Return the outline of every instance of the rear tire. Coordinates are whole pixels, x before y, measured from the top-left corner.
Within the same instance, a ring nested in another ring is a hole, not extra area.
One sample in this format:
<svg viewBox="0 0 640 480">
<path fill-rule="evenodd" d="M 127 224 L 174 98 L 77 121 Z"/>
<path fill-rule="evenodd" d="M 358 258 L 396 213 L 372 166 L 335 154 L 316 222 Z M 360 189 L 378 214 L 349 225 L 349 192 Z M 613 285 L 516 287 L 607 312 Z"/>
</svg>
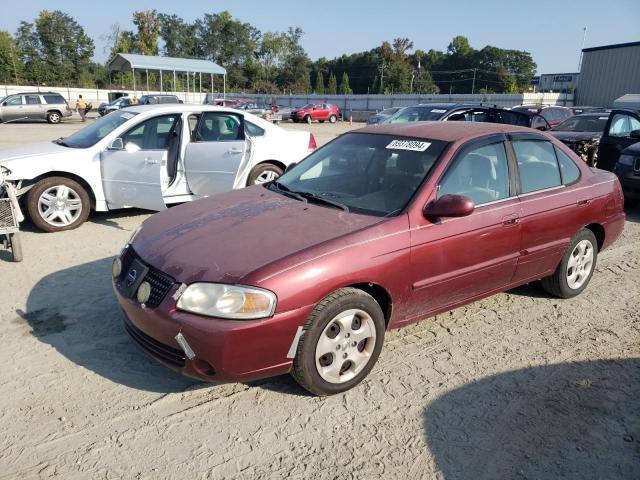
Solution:
<svg viewBox="0 0 640 480">
<path fill-rule="evenodd" d="M 55 232 L 75 229 L 88 219 L 90 208 L 90 198 L 84 187 L 74 180 L 64 177 L 48 177 L 38 182 L 27 194 L 27 210 L 32 221 L 38 228 L 46 232 Z"/>
<path fill-rule="evenodd" d="M 23 252 L 21 238 L 19 232 L 17 232 L 8 235 L 9 246 L 11 250 L 12 254 L 12 258 L 13 262 L 21 262 L 23 259 Z"/>
<path fill-rule="evenodd" d="M 53 124 L 57 124 L 61 122 L 62 116 L 59 112 L 55 111 L 53 111 L 47 113 L 47 119 L 48 123 Z"/>
<path fill-rule="evenodd" d="M 247 180 L 247 186 L 248 186 L 266 183 L 277 179 L 283 174 L 283 170 L 278 166 L 272 163 L 263 163 L 258 165 L 251 171 Z"/>
<path fill-rule="evenodd" d="M 341 288 L 328 296 L 317 305 L 303 326 L 303 332 L 298 344 L 291 374 L 300 385 L 311 393 L 322 396 L 340 393 L 353 388 L 367 376 L 377 361 L 384 341 L 385 323 L 383 312 L 375 299 L 365 292 L 354 288 Z"/>
<path fill-rule="evenodd" d="M 569 246 L 556 270 L 552 275 L 542 279 L 541 282 L 543 289 L 550 294 L 565 299 L 573 297 L 581 293 L 587 286 L 595 270 L 597 261 L 598 245 L 595 235 L 589 229 L 581 229 L 573 239 Z"/>
</svg>

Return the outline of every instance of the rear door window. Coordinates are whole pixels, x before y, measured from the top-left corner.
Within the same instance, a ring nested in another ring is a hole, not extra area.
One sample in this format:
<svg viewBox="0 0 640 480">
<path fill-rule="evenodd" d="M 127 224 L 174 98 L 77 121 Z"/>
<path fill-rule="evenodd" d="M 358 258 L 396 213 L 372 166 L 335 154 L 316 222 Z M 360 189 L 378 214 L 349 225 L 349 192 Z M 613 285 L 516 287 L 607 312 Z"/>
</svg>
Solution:
<svg viewBox="0 0 640 480">
<path fill-rule="evenodd" d="M 197 128 L 195 140 L 199 142 L 224 141 L 232 141 L 244 139 L 244 132 L 240 127 L 240 119 L 235 115 L 218 112 L 204 112 Z"/>
<path fill-rule="evenodd" d="M 25 98 L 25 103 L 28 105 L 40 105 L 41 101 L 39 95 L 26 95 Z"/>
<path fill-rule="evenodd" d="M 516 156 L 520 174 L 521 186 L 521 190 L 523 194 L 556 187 L 562 185 L 561 175 L 553 145 L 549 142 L 545 141 L 531 140 L 512 141 L 512 143 Z"/>
<path fill-rule="evenodd" d="M 440 197 L 446 194 L 454 194 L 463 195 L 472 199 L 477 206 L 504 199 L 509 198 L 509 178 L 508 163 L 503 142 L 499 142 L 469 150 L 456 159 L 451 167 L 447 171 L 439 184 L 438 196 Z"/>
<path fill-rule="evenodd" d="M 64 98 L 62 96 L 58 95 L 43 95 L 44 101 L 48 104 L 65 104 L 66 102 Z"/>
<path fill-rule="evenodd" d="M 571 158 L 567 155 L 561 150 L 555 147 L 556 154 L 560 168 L 561 177 L 563 185 L 569 185 L 575 183 L 580 177 L 580 171 Z"/>
</svg>

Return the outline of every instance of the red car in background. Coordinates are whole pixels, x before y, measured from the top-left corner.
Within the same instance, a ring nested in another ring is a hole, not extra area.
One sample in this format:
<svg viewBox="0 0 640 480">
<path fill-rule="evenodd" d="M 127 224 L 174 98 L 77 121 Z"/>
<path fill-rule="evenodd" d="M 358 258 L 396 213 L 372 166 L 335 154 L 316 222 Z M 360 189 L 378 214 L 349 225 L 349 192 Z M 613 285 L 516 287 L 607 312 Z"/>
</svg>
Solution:
<svg viewBox="0 0 640 480">
<path fill-rule="evenodd" d="M 310 123 L 313 121 L 317 121 L 321 122 L 328 121 L 331 123 L 335 123 L 340 118 L 341 114 L 340 110 L 336 105 L 327 103 L 311 103 L 299 108 L 294 109 L 291 113 L 291 119 L 295 122 L 303 122 Z"/>
<path fill-rule="evenodd" d="M 319 396 L 343 392 L 361 382 L 373 367 L 381 351 L 386 330 L 407 325 L 501 291 L 541 279 L 542 287 L 552 295 L 567 299 L 584 291 L 595 271 L 598 253 L 616 241 L 624 226 L 623 198 L 619 181 L 612 173 L 587 167 L 565 144 L 545 133 L 513 125 L 472 122 L 413 122 L 369 127 L 347 133 L 315 151 L 275 181 L 219 195 L 175 207 L 147 218 L 113 265 L 114 290 L 125 315 L 125 328 L 136 344 L 152 358 L 181 373 L 208 381 L 244 381 L 289 373 L 305 388 Z"/>
<path fill-rule="evenodd" d="M 574 112 L 571 108 L 560 106 L 553 106 L 537 105 L 523 105 L 512 108 L 511 110 L 531 115 L 534 117 L 531 122 L 531 128 L 542 130 L 547 130 L 556 126 L 568 118 L 574 116 Z"/>
</svg>

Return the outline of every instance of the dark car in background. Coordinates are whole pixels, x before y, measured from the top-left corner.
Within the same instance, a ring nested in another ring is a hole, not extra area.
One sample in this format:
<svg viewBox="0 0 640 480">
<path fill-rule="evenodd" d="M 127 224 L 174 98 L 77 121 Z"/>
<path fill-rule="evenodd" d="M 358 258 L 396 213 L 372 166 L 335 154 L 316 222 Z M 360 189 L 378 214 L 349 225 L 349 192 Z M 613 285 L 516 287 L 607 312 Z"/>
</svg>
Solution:
<svg viewBox="0 0 640 480">
<path fill-rule="evenodd" d="M 532 105 L 522 105 L 512 108 L 511 110 L 527 114 L 531 116 L 531 127 L 540 130 L 547 130 L 554 127 L 575 114 L 571 108 L 560 106 Z"/>
<path fill-rule="evenodd" d="M 53 124 L 57 124 L 65 117 L 69 117 L 73 114 L 70 106 L 61 94 L 54 92 L 25 92 L 17 94 L 10 95 L 0 100 L 0 122 L 41 119 Z"/>
<path fill-rule="evenodd" d="M 570 117 L 549 131 L 549 133 L 567 145 L 581 158 L 590 166 L 594 167 L 597 163 L 597 154 L 599 143 L 604 131 L 609 115 L 605 113 L 588 113 Z"/>
<path fill-rule="evenodd" d="M 183 103 L 176 95 L 162 94 L 157 95 L 143 95 L 139 101 L 139 105 L 164 104 L 172 104 Z"/>
<path fill-rule="evenodd" d="M 393 115 L 401 109 L 401 107 L 391 107 L 393 108 L 388 108 L 368 117 L 367 122 L 368 125 L 371 125 L 380 123 L 387 119 Z"/>
<path fill-rule="evenodd" d="M 613 173 L 617 175 L 621 184 L 625 198 L 625 203 L 630 206 L 637 205 L 640 200 L 640 133 L 636 143 L 622 151 L 613 169 Z"/>
<path fill-rule="evenodd" d="M 379 124 L 390 124 L 423 121 L 458 121 L 475 122 L 498 123 L 529 127 L 530 125 L 530 120 L 528 115 L 522 113 L 516 112 L 494 105 L 446 103 L 440 104 L 420 104 L 403 108 Z"/>
<path fill-rule="evenodd" d="M 101 103 L 98 107 L 98 112 L 100 116 L 103 116 L 114 111 L 131 106 L 132 105 L 130 97 L 120 97 L 108 103 Z"/>
<path fill-rule="evenodd" d="M 588 106 L 574 106 L 570 108 L 574 111 L 574 115 L 580 115 L 586 113 L 604 113 L 608 114 L 612 110 L 604 107 Z"/>
<path fill-rule="evenodd" d="M 631 109 L 614 109 L 610 114 L 605 127 L 604 132 L 599 144 L 598 153 L 598 167 L 605 170 L 612 171 L 623 150 L 640 141 L 640 111 Z"/>
</svg>

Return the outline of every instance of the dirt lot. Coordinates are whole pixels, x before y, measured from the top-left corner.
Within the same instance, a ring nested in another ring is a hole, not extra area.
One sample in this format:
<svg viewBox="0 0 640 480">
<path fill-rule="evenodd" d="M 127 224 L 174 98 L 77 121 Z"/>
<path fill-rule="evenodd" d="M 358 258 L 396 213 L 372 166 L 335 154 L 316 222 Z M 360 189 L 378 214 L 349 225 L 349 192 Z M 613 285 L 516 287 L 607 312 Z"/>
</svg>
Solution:
<svg viewBox="0 0 640 480">
<path fill-rule="evenodd" d="M 520 478 L 637 479 L 640 466 L 640 212 L 628 210 L 628 221 L 620 241 L 600 256 L 595 276 L 587 290 L 578 298 L 563 301 L 548 297 L 536 285 L 524 286 L 388 334 L 380 360 L 368 379 L 352 392 L 324 399 L 310 397 L 287 376 L 249 384 L 208 385 L 187 380 L 156 365 L 139 352 L 123 331 L 119 311 L 110 286 L 110 261 L 148 212 L 128 211 L 95 215 L 78 230 L 56 234 L 36 233 L 28 224 L 24 236 L 25 262 L 12 265 L 0 251 L 0 366 L 0 479 L 31 478 L 89 479 L 230 478 L 262 479 L 283 478 L 362 479 L 388 478 L 485 479 Z M 76 122 L 55 126 L 43 124 L 0 125 L 0 147 L 64 136 L 80 125 Z M 288 125 L 312 130 L 321 144 L 348 129 L 348 125 Z"/>
</svg>

